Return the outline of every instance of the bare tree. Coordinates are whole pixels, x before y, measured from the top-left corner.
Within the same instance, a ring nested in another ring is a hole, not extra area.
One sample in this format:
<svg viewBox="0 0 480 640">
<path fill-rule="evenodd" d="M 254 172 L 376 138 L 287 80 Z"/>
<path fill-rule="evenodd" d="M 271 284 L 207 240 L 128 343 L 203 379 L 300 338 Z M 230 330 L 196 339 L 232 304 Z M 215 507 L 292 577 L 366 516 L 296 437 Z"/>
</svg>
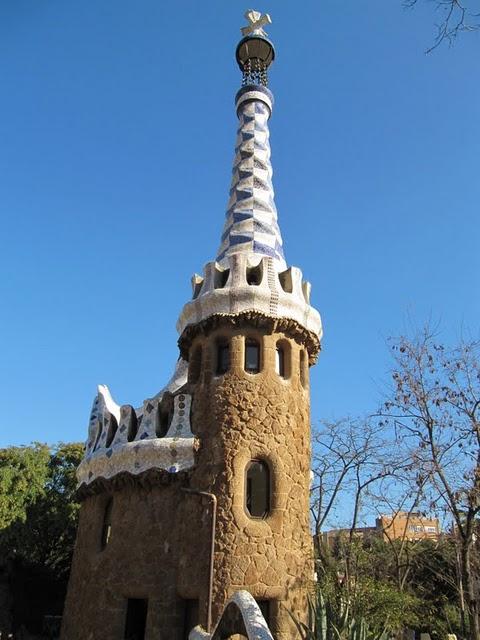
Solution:
<svg viewBox="0 0 480 640">
<path fill-rule="evenodd" d="M 318 429 L 314 431 L 313 442 L 313 479 L 311 491 L 311 512 L 317 552 L 320 556 L 321 534 L 327 523 L 332 523 L 337 507 L 341 507 L 343 519 L 347 521 L 347 537 L 351 542 L 365 506 L 363 499 L 368 488 L 393 473 L 397 467 L 387 441 L 385 440 L 383 427 L 366 420 L 341 419 L 335 422 L 325 423 Z"/>
<path fill-rule="evenodd" d="M 445 42 L 451 46 L 460 33 L 476 31 L 480 29 L 480 6 L 474 8 L 475 2 L 466 0 L 466 2 L 458 0 L 428 0 L 434 7 L 440 19 L 436 24 L 437 31 L 432 45 L 425 52 L 429 53 Z M 404 0 L 403 5 L 408 8 L 412 8 L 419 3 L 419 0 Z"/>
<path fill-rule="evenodd" d="M 466 603 L 471 640 L 480 640 L 478 579 L 475 552 L 475 544 L 480 506 L 480 342 L 462 342 L 451 350 L 436 342 L 433 332 L 427 327 L 412 340 L 403 336 L 391 341 L 394 364 L 392 375 L 393 385 L 383 409 L 381 423 L 387 429 L 393 426 L 399 447 L 407 447 L 411 460 L 423 485 L 432 510 L 445 510 L 450 516 L 458 543 L 460 576 Z"/>
</svg>

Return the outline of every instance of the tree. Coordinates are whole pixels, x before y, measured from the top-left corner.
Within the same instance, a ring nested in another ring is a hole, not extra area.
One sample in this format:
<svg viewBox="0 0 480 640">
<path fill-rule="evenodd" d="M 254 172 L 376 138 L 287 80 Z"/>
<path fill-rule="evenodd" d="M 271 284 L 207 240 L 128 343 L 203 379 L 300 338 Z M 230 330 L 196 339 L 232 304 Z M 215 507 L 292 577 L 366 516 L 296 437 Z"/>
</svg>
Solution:
<svg viewBox="0 0 480 640">
<path fill-rule="evenodd" d="M 427 327 L 412 339 L 402 336 L 393 340 L 391 345 L 394 362 L 392 377 L 393 385 L 384 404 L 381 424 L 394 429 L 398 446 L 406 449 L 421 481 L 424 485 L 430 508 L 438 512 L 445 511 L 451 519 L 454 538 L 458 543 L 460 581 L 465 600 L 469 626 L 469 634 L 472 640 L 480 640 L 478 578 L 478 564 L 475 552 L 475 544 L 480 506 L 480 343 L 473 341 L 462 341 L 457 347 L 447 348 L 436 341 L 434 333 Z"/>
<path fill-rule="evenodd" d="M 40 632 L 42 616 L 46 613 L 61 613 L 74 545 L 78 512 L 78 505 L 75 499 L 76 482 L 75 471 L 83 455 L 83 445 L 78 443 L 58 445 L 52 448 L 46 445 L 36 443 L 28 447 L 11 447 L 0 450 L 0 563 L 7 572 L 14 627 L 26 624 L 33 631 Z"/>
<path fill-rule="evenodd" d="M 35 443 L 29 447 L 11 447 L 0 450 L 0 531 L 16 521 L 25 522 L 28 507 L 34 503 L 45 491 L 45 485 L 48 474 L 48 463 L 50 455 L 49 448 L 45 444 Z"/>
<path fill-rule="evenodd" d="M 426 54 L 432 51 L 445 41 L 451 46 L 460 33 L 476 31 L 480 29 L 480 6 L 475 6 L 475 0 L 438 0 L 428 0 L 430 4 L 433 4 L 440 18 L 436 25 L 437 32 L 434 38 L 433 44 L 427 49 Z M 408 8 L 412 8 L 419 3 L 419 0 L 404 0 L 403 5 Z"/>
</svg>

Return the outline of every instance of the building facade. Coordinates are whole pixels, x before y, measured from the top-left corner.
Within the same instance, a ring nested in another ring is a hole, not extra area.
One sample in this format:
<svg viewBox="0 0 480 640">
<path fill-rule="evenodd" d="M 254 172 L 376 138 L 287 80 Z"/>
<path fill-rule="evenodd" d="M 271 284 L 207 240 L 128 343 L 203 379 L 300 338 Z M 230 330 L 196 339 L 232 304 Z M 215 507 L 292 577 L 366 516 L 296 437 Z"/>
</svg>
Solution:
<svg viewBox="0 0 480 640">
<path fill-rule="evenodd" d="M 209 631 L 219 619 L 229 598 L 239 590 L 247 590 L 257 601 L 275 639 L 286 640 L 294 635 L 289 611 L 302 618 L 306 609 L 306 596 L 313 579 L 313 556 L 309 520 L 310 431 L 309 367 L 316 362 L 322 333 L 320 316 L 310 303 L 310 287 L 297 267 L 287 267 L 274 199 L 268 125 L 274 98 L 267 86 L 267 71 L 276 53 L 262 28 L 269 18 L 249 11 L 249 23 L 235 53 L 242 73 L 242 86 L 234 100 L 239 121 L 230 194 L 217 257 L 205 265 L 203 275 L 192 278 L 192 299 L 186 303 L 177 322 L 180 355 L 173 377 L 163 390 L 137 408 L 116 403 L 105 386 L 100 386 L 92 410 L 85 456 L 78 470 L 79 494 L 82 499 L 77 540 L 62 626 L 62 640 L 116 639 L 182 640 L 198 622 Z"/>
</svg>

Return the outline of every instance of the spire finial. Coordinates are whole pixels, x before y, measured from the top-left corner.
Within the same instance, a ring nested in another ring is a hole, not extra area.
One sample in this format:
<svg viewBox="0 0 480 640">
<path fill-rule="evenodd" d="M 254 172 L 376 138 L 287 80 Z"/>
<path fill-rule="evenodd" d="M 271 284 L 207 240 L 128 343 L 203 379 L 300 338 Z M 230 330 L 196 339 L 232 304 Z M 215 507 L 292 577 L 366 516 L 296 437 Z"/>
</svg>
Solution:
<svg viewBox="0 0 480 640">
<path fill-rule="evenodd" d="M 261 14 L 261 12 L 250 9 L 244 14 L 250 25 L 241 28 L 241 32 L 243 36 L 254 35 L 267 36 L 266 32 L 264 31 L 262 27 L 267 24 L 271 24 L 271 19 L 269 14 Z"/>
<path fill-rule="evenodd" d="M 244 37 L 239 43 L 236 50 L 236 58 L 243 75 L 243 79 L 242 83 L 244 86 L 253 84 L 267 86 L 268 82 L 267 71 L 275 56 L 274 48 L 263 28 L 263 26 L 272 22 L 269 14 L 261 14 L 261 12 L 249 9 L 244 15 L 250 24 L 240 29 Z"/>
</svg>

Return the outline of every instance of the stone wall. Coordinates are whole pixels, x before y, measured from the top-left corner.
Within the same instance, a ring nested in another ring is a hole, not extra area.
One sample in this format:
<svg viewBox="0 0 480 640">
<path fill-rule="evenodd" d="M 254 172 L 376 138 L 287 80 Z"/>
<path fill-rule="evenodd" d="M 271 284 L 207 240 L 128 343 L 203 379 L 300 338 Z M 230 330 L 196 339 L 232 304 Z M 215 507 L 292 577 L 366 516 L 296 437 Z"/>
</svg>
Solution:
<svg viewBox="0 0 480 640">
<path fill-rule="evenodd" d="M 190 337 L 189 352 L 202 352 L 197 382 L 189 382 L 177 392 L 193 394 L 191 428 L 198 444 L 194 468 L 183 474 L 170 474 L 166 471 L 147 472 L 137 477 L 118 477 L 92 485 L 81 506 L 79 527 L 62 629 L 62 640 L 117 640 L 123 638 L 128 598 L 149 598 L 146 640 L 183 640 L 192 621 L 187 608 L 198 601 L 199 619 L 194 621 L 206 626 L 211 509 L 209 500 L 182 491 L 182 486 L 214 493 L 219 501 L 214 569 L 213 624 L 218 620 L 227 601 L 238 589 L 246 589 L 258 600 L 270 602 L 270 625 L 276 640 L 288 640 L 295 635 L 287 609 L 300 616 L 306 611 L 306 596 L 314 572 L 309 521 L 310 426 L 309 417 L 308 357 L 298 333 L 290 335 L 246 322 L 232 323 L 229 319 Z M 269 466 L 272 482 L 270 512 L 265 519 L 250 518 L 245 508 L 245 469 L 252 459 L 262 460 Z M 256 339 L 261 346 L 261 372 L 254 374 L 244 372 L 244 348 L 246 336 Z M 231 367 L 224 375 L 215 375 L 216 344 L 219 338 L 231 345 Z M 100 546 L 105 506 L 112 495 L 111 536 L 105 550 Z M 281 340 L 287 355 L 286 379 L 275 372 L 275 347 Z"/>
<path fill-rule="evenodd" d="M 308 371 L 308 354 L 304 356 L 303 386 L 300 367 L 303 345 L 281 333 L 267 333 L 260 328 L 243 323 L 235 326 L 220 323 L 211 333 L 199 335 L 191 341 L 191 351 L 198 354 L 198 347 L 202 346 L 202 373 L 197 383 L 190 385 L 189 392 L 193 394 L 192 430 L 201 443 L 191 481 L 195 488 L 213 492 L 218 498 L 218 516 L 214 588 L 214 624 L 220 615 L 226 601 L 237 589 L 247 589 L 257 600 L 269 600 L 272 631 L 277 639 L 292 637 L 293 630 L 287 608 L 301 616 L 306 608 L 306 591 L 312 585 L 313 565 L 309 517 L 310 434 Z M 245 508 L 245 469 L 252 459 L 264 460 L 270 468 L 272 481 L 271 512 L 264 520 L 249 518 Z M 261 344 L 261 371 L 255 375 L 244 371 L 244 346 L 246 337 L 255 339 Z M 215 376 L 216 344 L 221 340 L 231 343 L 231 366 L 229 372 Z M 195 562 L 189 563 L 179 574 L 181 591 L 194 598 Z M 275 349 L 280 340 L 291 363 L 287 368 L 288 379 L 281 378 L 275 370 Z M 185 554 L 194 547 L 198 530 L 190 527 L 185 530 Z M 189 521 L 186 509 L 182 520 Z"/>
</svg>

